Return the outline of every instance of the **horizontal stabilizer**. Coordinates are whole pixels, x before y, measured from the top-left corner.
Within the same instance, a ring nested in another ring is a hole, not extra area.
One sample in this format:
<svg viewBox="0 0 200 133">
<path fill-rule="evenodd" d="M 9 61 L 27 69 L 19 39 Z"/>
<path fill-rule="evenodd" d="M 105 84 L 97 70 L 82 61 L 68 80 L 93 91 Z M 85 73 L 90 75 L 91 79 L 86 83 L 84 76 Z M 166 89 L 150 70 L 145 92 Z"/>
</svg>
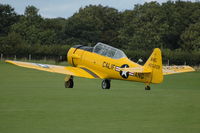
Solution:
<svg viewBox="0 0 200 133">
<path fill-rule="evenodd" d="M 163 75 L 166 75 L 179 73 L 190 72 L 195 71 L 195 69 L 189 66 L 163 66 Z"/>
<path fill-rule="evenodd" d="M 149 73 L 153 72 L 149 69 L 145 68 L 145 69 L 142 67 L 134 67 L 132 68 L 120 68 L 121 71 L 127 71 L 133 73 L 135 72 L 140 73 Z"/>
</svg>

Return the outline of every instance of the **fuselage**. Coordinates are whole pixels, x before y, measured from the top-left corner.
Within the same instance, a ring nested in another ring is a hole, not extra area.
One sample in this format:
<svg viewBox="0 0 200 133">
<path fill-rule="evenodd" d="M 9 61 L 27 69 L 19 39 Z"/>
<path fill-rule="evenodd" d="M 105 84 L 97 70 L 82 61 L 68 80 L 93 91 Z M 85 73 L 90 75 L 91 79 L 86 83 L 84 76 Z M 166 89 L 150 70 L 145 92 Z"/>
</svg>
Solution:
<svg viewBox="0 0 200 133">
<path fill-rule="evenodd" d="M 130 68 L 137 67 L 141 67 L 140 65 L 130 60 L 126 57 L 118 58 L 120 59 L 115 59 L 105 56 L 99 54 L 94 52 L 95 51 L 86 48 L 85 50 L 84 46 L 76 46 L 71 48 L 70 48 L 67 55 L 68 63 L 76 67 L 84 68 L 85 70 L 90 72 L 90 73 L 95 76 L 98 76 L 94 78 L 110 79 L 114 79 L 125 80 L 142 82 L 146 82 L 150 81 L 150 76 L 149 78 L 148 74 L 140 73 L 132 73 L 125 71 L 118 70 L 121 68 L 125 68 L 132 67 Z"/>
</svg>

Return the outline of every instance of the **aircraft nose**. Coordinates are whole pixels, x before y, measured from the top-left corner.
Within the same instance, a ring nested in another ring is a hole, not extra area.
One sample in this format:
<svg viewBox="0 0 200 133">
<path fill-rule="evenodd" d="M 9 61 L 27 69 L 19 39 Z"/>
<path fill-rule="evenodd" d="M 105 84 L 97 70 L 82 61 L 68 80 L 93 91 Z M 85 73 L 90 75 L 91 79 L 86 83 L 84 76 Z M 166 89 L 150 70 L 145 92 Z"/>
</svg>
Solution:
<svg viewBox="0 0 200 133">
<path fill-rule="evenodd" d="M 67 55 L 67 60 L 69 64 L 74 65 L 73 60 L 73 59 L 75 55 L 76 50 L 80 48 L 81 47 L 83 46 L 81 45 L 76 45 L 72 47 L 68 50 Z"/>
<path fill-rule="evenodd" d="M 72 65 L 73 64 L 72 61 L 72 56 L 74 49 L 75 48 L 70 48 L 67 53 L 67 62 Z"/>
</svg>

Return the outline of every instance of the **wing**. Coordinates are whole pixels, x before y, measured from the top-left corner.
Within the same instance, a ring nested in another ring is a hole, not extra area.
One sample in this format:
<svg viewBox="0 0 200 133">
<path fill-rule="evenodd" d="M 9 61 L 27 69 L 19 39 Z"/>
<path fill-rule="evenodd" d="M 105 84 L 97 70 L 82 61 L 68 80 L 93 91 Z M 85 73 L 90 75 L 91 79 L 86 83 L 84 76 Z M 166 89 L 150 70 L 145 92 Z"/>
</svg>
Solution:
<svg viewBox="0 0 200 133">
<path fill-rule="evenodd" d="M 69 65 L 69 67 L 54 65 L 44 64 L 34 63 L 24 62 L 16 61 L 6 60 L 5 62 L 13 64 L 19 66 L 29 68 L 36 69 L 38 70 L 50 72 L 63 74 L 76 76 L 80 77 L 91 78 L 99 78 L 99 76 L 90 70 L 86 68 L 82 67 L 70 67 Z"/>
<path fill-rule="evenodd" d="M 195 71 L 195 69 L 189 66 L 163 66 L 163 75 L 166 75 L 179 73 L 190 72 Z"/>
</svg>

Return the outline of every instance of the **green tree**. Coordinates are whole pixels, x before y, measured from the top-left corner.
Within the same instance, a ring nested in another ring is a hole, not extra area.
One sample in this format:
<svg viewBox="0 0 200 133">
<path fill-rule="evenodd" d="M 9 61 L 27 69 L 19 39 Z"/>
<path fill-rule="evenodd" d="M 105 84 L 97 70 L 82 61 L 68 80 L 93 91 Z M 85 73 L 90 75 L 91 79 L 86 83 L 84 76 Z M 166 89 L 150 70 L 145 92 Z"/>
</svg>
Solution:
<svg viewBox="0 0 200 133">
<path fill-rule="evenodd" d="M 31 25 L 35 24 L 33 25 L 38 25 L 39 28 L 40 24 L 43 20 L 39 13 L 39 9 L 38 9 L 34 6 L 30 5 L 28 6 L 27 6 L 25 10 L 24 15 L 29 24 L 33 24 Z"/>
<path fill-rule="evenodd" d="M 46 21 L 38 14 L 38 11 L 40 10 L 33 6 L 27 6 L 25 10 L 24 16 L 21 16 L 20 21 L 12 26 L 12 30 L 17 33 L 19 33 L 22 37 L 23 35 L 23 39 L 27 41 L 28 43 L 32 45 L 36 44 L 40 44 L 45 45 L 45 44 L 49 45 L 51 44 L 55 44 L 56 40 L 56 35 L 55 31 L 49 28 L 45 28 L 44 24 L 45 25 L 48 25 L 44 22 Z"/>
<path fill-rule="evenodd" d="M 14 8 L 13 9 L 10 5 L 6 5 L 0 4 L 0 36 L 4 36 L 7 35 L 10 29 L 11 24 L 12 25 L 18 21 L 18 15 L 15 13 Z"/>
<path fill-rule="evenodd" d="M 15 33 L 16 32 L 12 32 L 10 33 L 6 36 L 4 37 L 0 37 L 0 45 L 1 53 L 10 54 L 17 54 L 17 50 L 18 51 L 21 50 L 16 47 L 21 46 L 23 45 L 23 47 L 26 43 L 19 34 Z"/>
<path fill-rule="evenodd" d="M 24 15 L 27 17 L 30 17 L 35 18 L 33 17 L 38 17 L 39 15 L 38 16 L 39 9 L 38 9 L 34 6 L 31 5 L 30 7 L 30 5 L 26 7 Z"/>
<path fill-rule="evenodd" d="M 181 44 L 183 50 L 189 51 L 200 50 L 200 20 L 198 23 L 190 25 L 190 27 L 185 30 L 181 36 L 182 46 Z"/>
<path fill-rule="evenodd" d="M 41 23 L 43 19 L 41 17 L 38 13 L 39 9 L 35 8 L 37 7 L 31 6 L 27 6 L 29 7 L 26 7 L 25 11 L 24 16 L 21 16 L 19 22 L 14 24 L 13 26 L 12 24 L 12 31 L 17 33 L 21 35 L 23 38 L 25 40 L 30 44 L 40 43 L 39 37 L 38 33 L 41 31 L 40 27 L 40 23 Z"/>
<path fill-rule="evenodd" d="M 151 3 L 146 3 L 143 5 L 136 5 L 133 11 L 127 11 L 123 13 L 124 22 L 123 20 L 124 26 L 119 32 L 123 35 L 119 35 L 120 39 L 125 39 L 126 41 L 121 40 L 126 43 L 125 48 L 140 49 L 145 49 L 143 50 L 151 49 L 157 47 L 162 47 L 163 43 L 162 39 L 164 34 L 167 27 L 163 21 L 164 17 L 162 16 L 161 7 L 159 3 L 155 2 L 149 2 Z"/>
<path fill-rule="evenodd" d="M 49 43 L 47 44 L 65 44 L 66 42 L 66 38 L 64 34 L 64 30 L 66 21 L 66 19 L 62 18 L 54 18 L 52 19 L 43 19 L 45 20 L 41 23 L 41 27 L 45 32 L 48 31 L 48 32 L 50 36 L 50 40 L 48 40 Z M 53 34 L 50 35 L 50 33 L 51 33 Z"/>
<path fill-rule="evenodd" d="M 164 15 L 166 19 L 164 22 L 165 23 L 169 26 L 168 27 L 166 30 L 166 32 L 164 38 L 163 37 L 164 44 L 166 48 L 175 49 L 180 48 L 182 43 L 180 43 L 180 37 L 181 35 L 185 30 L 187 28 L 192 24 L 197 23 L 195 22 L 199 21 L 200 13 L 200 3 L 196 2 L 188 2 L 180 1 L 181 0 L 174 2 L 173 1 L 169 1 L 165 3 L 162 4 L 162 9 L 164 13 L 163 15 Z"/>
<path fill-rule="evenodd" d="M 78 13 L 76 13 L 71 17 L 67 20 L 66 24 L 65 31 L 66 38 L 68 38 L 68 41 L 75 40 L 73 41 L 78 41 L 78 43 L 84 42 L 87 43 L 95 43 L 99 41 L 101 41 L 105 43 L 108 43 L 112 45 L 115 40 L 117 36 L 117 30 L 119 27 L 119 13 L 116 9 L 102 6 L 101 5 L 95 6 L 90 5 L 80 9 Z"/>
</svg>

